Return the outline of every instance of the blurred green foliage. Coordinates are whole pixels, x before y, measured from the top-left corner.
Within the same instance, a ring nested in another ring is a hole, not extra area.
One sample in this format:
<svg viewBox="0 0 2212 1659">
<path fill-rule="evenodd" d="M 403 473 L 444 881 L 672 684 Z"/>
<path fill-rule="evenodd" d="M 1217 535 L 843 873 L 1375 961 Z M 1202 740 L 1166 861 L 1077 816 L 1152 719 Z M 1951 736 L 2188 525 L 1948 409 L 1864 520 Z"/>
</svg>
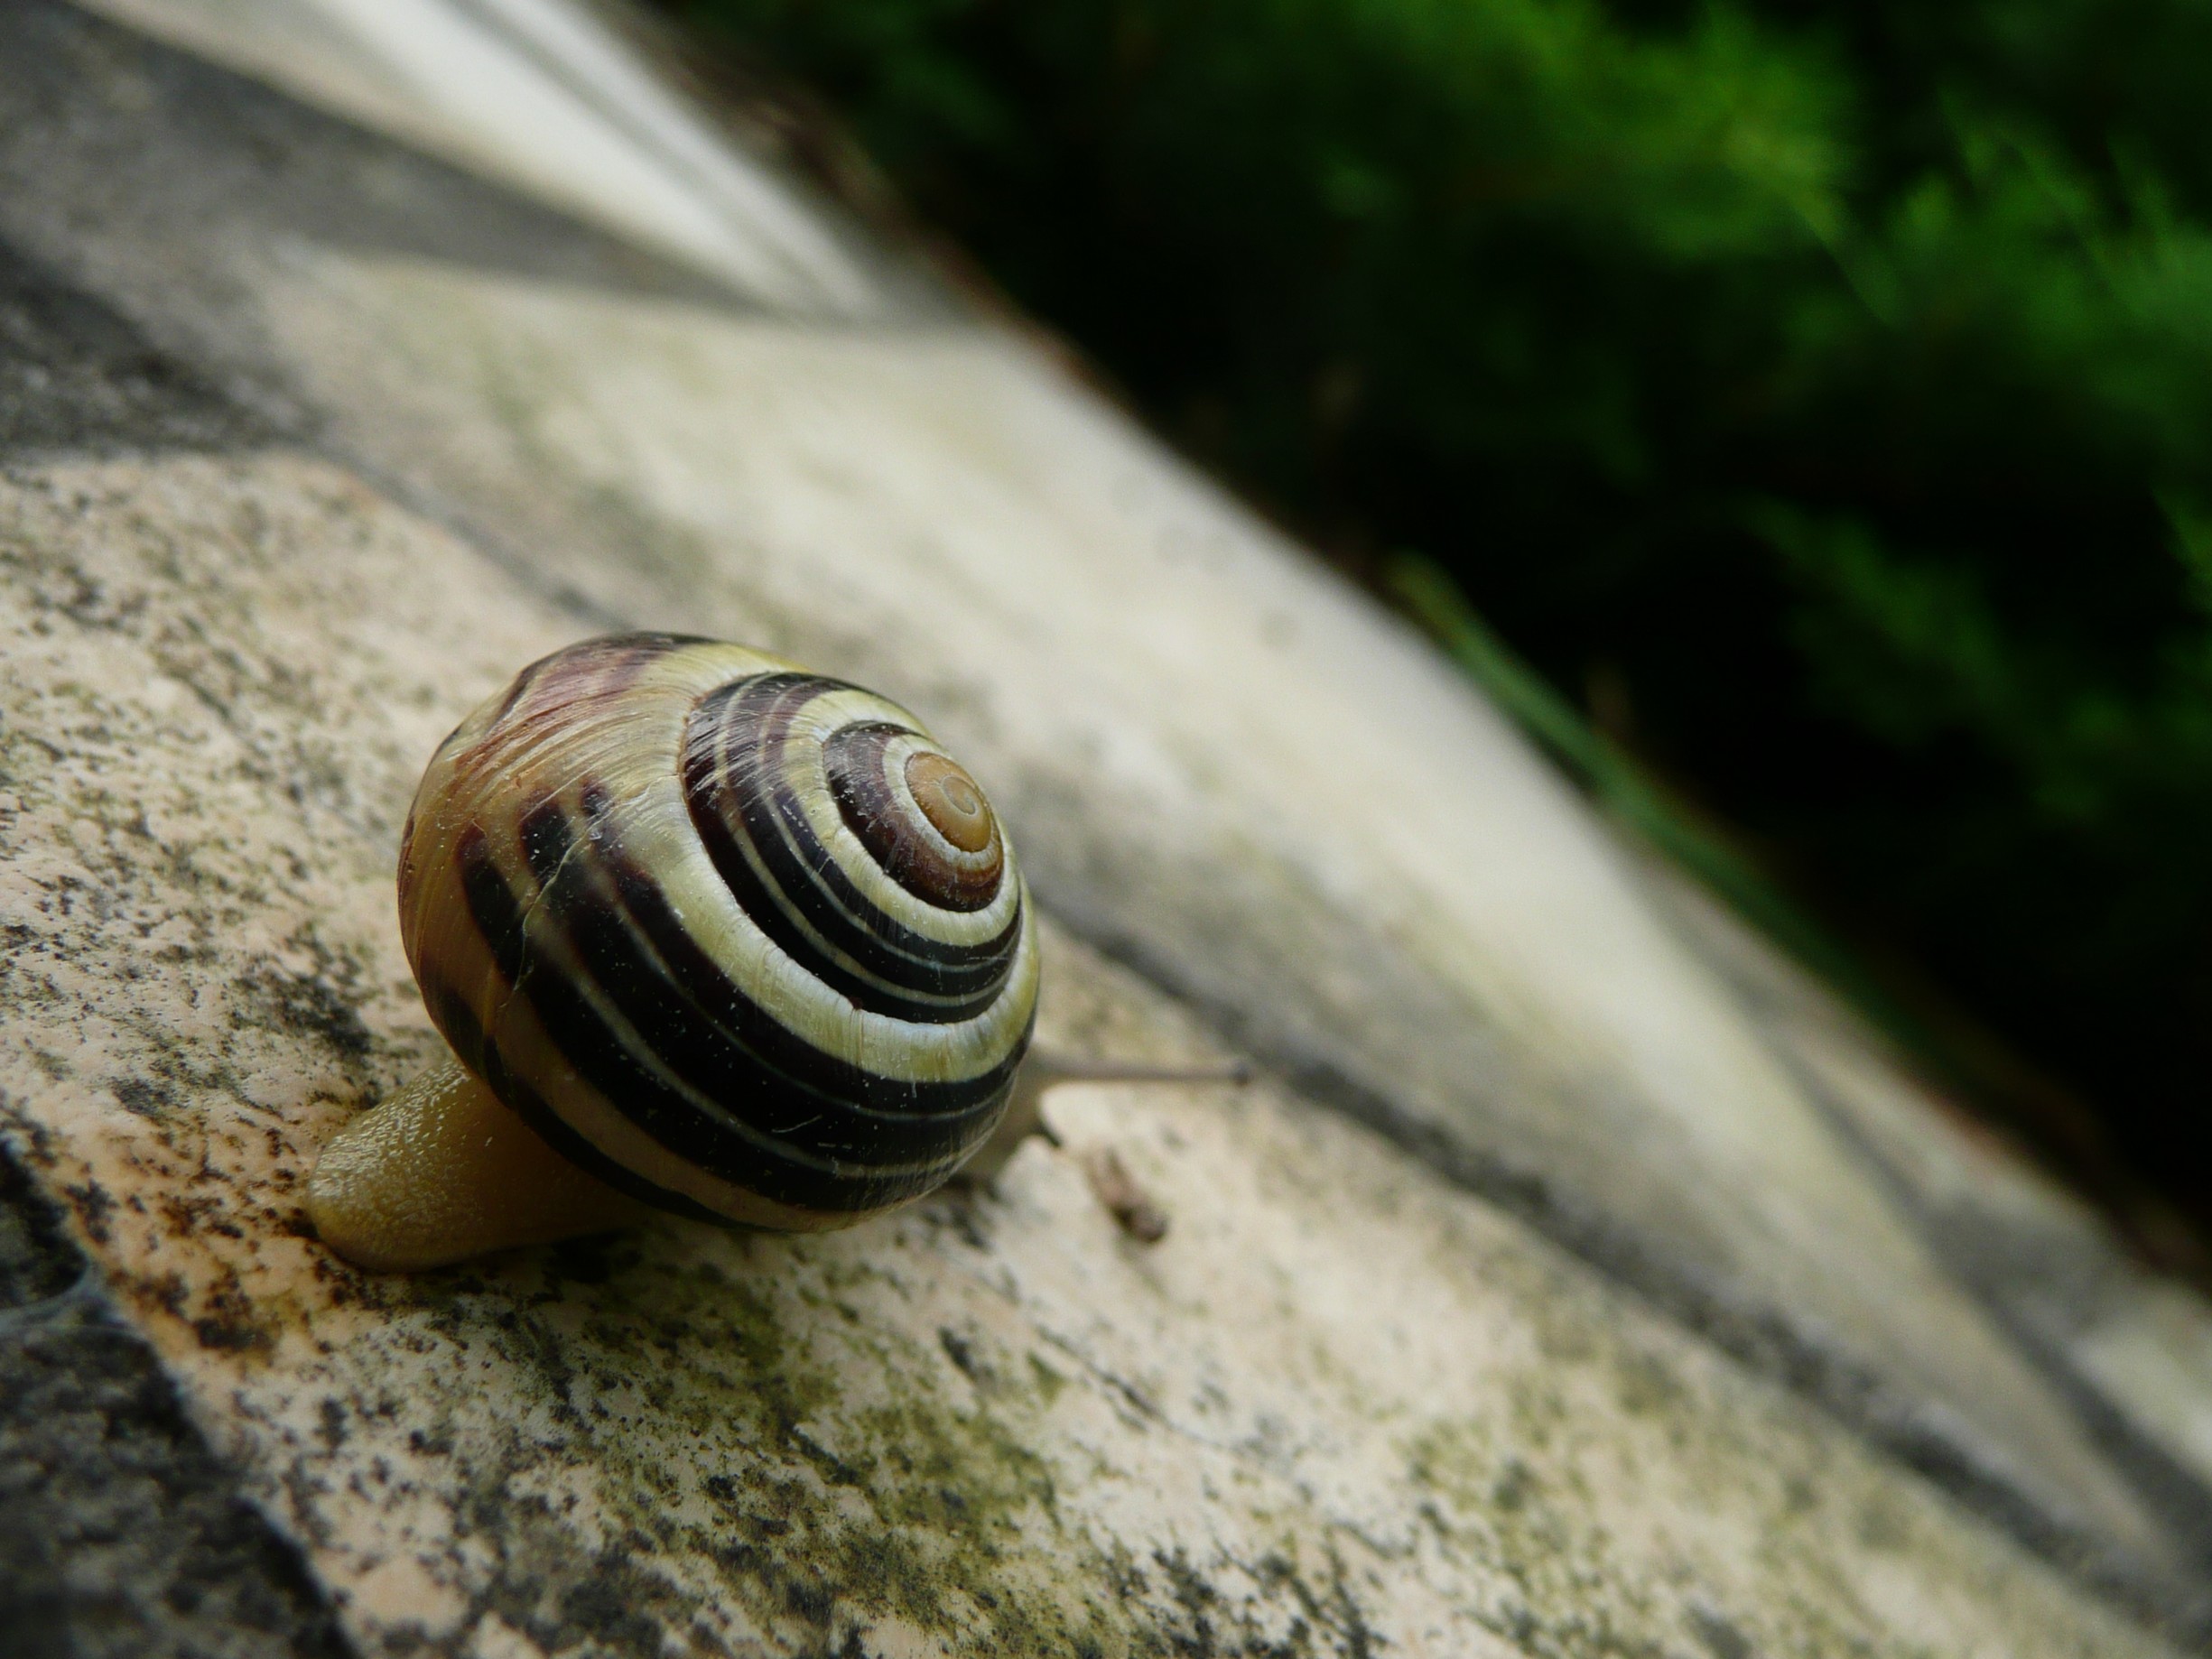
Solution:
<svg viewBox="0 0 2212 1659">
<path fill-rule="evenodd" d="M 923 217 L 952 233 L 1015 297 L 1092 352 L 1166 431 L 1358 570 L 1410 547 L 1441 563 L 1510 645 L 1625 746 L 1725 818 L 1815 906 L 1901 954 L 2039 1064 L 2091 1094 L 2136 1159 L 2212 1212 L 2212 6 L 2200 0 L 1781 0 L 1696 6 L 1647 0 L 693 0 L 677 9 L 768 56 L 824 93 Z"/>
</svg>

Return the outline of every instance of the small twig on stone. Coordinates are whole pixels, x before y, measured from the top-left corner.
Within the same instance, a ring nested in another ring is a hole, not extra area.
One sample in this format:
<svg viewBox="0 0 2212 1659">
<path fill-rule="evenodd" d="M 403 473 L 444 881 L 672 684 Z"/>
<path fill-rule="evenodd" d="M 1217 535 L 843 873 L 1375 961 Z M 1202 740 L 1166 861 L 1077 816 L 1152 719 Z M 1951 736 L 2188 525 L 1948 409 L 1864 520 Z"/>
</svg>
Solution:
<svg viewBox="0 0 2212 1659">
<path fill-rule="evenodd" d="M 1093 1147 L 1082 1155 L 1082 1163 L 1096 1198 L 1131 1238 L 1146 1246 L 1157 1244 L 1165 1237 L 1170 1225 L 1167 1216 L 1147 1194 L 1111 1147 Z"/>
</svg>

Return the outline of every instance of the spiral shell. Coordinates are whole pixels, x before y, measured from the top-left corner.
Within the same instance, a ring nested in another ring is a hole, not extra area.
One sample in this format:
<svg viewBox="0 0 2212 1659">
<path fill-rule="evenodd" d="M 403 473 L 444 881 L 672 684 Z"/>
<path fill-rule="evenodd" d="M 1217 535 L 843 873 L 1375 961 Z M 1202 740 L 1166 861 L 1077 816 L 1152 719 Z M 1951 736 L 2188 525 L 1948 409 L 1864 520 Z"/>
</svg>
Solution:
<svg viewBox="0 0 2212 1659">
<path fill-rule="evenodd" d="M 432 1018 L 462 1061 L 565 1156 L 625 1192 L 679 1214 L 785 1230 L 838 1227 L 920 1195 L 943 1182 L 997 1126 L 1032 1029 L 1038 977 L 1033 918 L 1012 851 L 980 789 L 905 709 L 872 693 L 742 647 L 665 635 L 587 640 L 534 663 L 447 738 L 424 775 L 404 837 L 399 886 L 403 940 Z"/>
</svg>

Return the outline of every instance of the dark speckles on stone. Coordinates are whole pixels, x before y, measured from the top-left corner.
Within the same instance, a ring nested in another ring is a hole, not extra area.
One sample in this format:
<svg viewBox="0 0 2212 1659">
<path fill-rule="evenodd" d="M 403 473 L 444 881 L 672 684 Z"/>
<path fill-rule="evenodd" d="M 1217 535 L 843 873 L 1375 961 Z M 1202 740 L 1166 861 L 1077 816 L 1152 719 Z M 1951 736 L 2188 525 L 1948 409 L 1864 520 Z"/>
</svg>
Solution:
<svg viewBox="0 0 2212 1659">
<path fill-rule="evenodd" d="M 1729 1618 L 1706 1606 L 1693 1603 L 1687 1612 L 1686 1620 L 1692 1633 L 1714 1659 L 1757 1659 L 1756 1653 L 1750 1641 Z"/>
<path fill-rule="evenodd" d="M 370 1052 L 375 1040 L 358 1014 L 349 991 L 323 972 L 298 973 L 267 966 L 241 978 L 237 984 L 238 1005 L 234 1016 L 243 1023 L 288 1031 L 322 1043 L 343 1057 L 355 1060 Z"/>
<path fill-rule="evenodd" d="M 948 1224 L 966 1246 L 979 1252 L 989 1252 L 992 1242 L 986 1218 L 972 1189 L 963 1183 L 956 1183 L 943 1190 L 930 1201 L 929 1213 Z"/>
<path fill-rule="evenodd" d="M 0 1349 L 0 1650 L 24 1657 L 128 1654 L 152 1659 L 347 1658 L 349 1651 L 298 1554 L 243 1497 L 234 1474 L 200 1438 L 150 1349 L 107 1315 L 56 1212 L 40 1200 L 14 1160 L 0 1153 L 0 1305 L 11 1321 Z"/>
<path fill-rule="evenodd" d="M 1337 1650 L 1348 1659 L 1372 1659 L 1388 1641 L 1373 1628 L 1347 1583 L 1343 1565 L 1332 1550 L 1329 1593 L 1324 1597 L 1316 1596 L 1302 1578 L 1294 1573 L 1287 1579 L 1311 1617 L 1334 1636 Z"/>
<path fill-rule="evenodd" d="M 74 1208 L 78 1219 L 87 1237 L 96 1244 L 105 1244 L 109 1238 L 108 1221 L 114 1211 L 115 1200 L 106 1189 L 94 1182 L 67 1185 L 63 1190 Z"/>
<path fill-rule="evenodd" d="M 234 1352 L 267 1349 L 273 1341 L 272 1334 L 256 1316 L 255 1307 L 234 1280 L 219 1284 L 206 1299 L 205 1311 L 191 1321 L 196 1337 L 202 1348 Z"/>
<path fill-rule="evenodd" d="M 1204 1613 L 1220 1602 L 1220 1597 L 1213 1587 L 1191 1563 L 1185 1552 L 1178 1549 L 1174 1551 L 1154 1551 L 1153 1561 L 1161 1571 L 1176 1603 L 1204 1629 Z"/>
<path fill-rule="evenodd" d="M 111 1092 L 125 1109 L 138 1116 L 157 1119 L 166 1115 L 175 1103 L 174 1092 L 167 1084 L 144 1078 L 129 1078 L 118 1080 L 111 1086 Z"/>
<path fill-rule="evenodd" d="M 784 1600 L 785 1610 L 814 1626 L 828 1626 L 835 1610 L 835 1595 L 826 1584 L 809 1579 L 795 1579 L 785 1586 Z"/>
<path fill-rule="evenodd" d="M 231 1321 L 218 1315 L 209 1315 L 193 1321 L 193 1330 L 202 1347 L 218 1350 L 241 1351 L 267 1346 L 267 1335 L 252 1325 Z"/>
<path fill-rule="evenodd" d="M 938 1333 L 940 1343 L 947 1356 L 959 1370 L 980 1386 L 987 1381 L 987 1369 L 979 1358 L 973 1342 L 949 1328 L 941 1328 Z"/>
<path fill-rule="evenodd" d="M 666 1647 L 661 1623 L 640 1609 L 639 1572 L 626 1555 L 611 1553 L 599 1559 L 592 1571 L 562 1595 L 561 1606 L 562 1635 L 586 1635 L 621 1654 L 660 1655 Z"/>
<path fill-rule="evenodd" d="M 1510 1514 L 1525 1507 L 1536 1494 L 1538 1481 L 1533 1470 L 1519 1458 L 1510 1459 L 1490 1493 L 1491 1503 L 1499 1511 Z"/>
</svg>

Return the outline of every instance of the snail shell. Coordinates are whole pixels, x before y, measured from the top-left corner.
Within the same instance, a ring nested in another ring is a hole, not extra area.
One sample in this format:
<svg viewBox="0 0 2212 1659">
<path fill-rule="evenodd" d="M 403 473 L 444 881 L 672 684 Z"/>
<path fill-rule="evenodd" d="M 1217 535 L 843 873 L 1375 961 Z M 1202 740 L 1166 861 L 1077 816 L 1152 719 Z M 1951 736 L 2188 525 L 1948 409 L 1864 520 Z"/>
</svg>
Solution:
<svg viewBox="0 0 2212 1659">
<path fill-rule="evenodd" d="M 446 738 L 423 777 L 403 839 L 399 892 L 403 941 L 432 1017 L 468 1070 L 568 1161 L 635 1200 L 685 1216 L 784 1230 L 841 1227 L 924 1194 L 945 1181 L 997 1127 L 1032 1030 L 1039 978 L 1033 915 L 1013 852 L 981 789 L 907 711 L 875 694 L 739 646 L 657 634 L 587 640 L 534 663 Z"/>
</svg>

